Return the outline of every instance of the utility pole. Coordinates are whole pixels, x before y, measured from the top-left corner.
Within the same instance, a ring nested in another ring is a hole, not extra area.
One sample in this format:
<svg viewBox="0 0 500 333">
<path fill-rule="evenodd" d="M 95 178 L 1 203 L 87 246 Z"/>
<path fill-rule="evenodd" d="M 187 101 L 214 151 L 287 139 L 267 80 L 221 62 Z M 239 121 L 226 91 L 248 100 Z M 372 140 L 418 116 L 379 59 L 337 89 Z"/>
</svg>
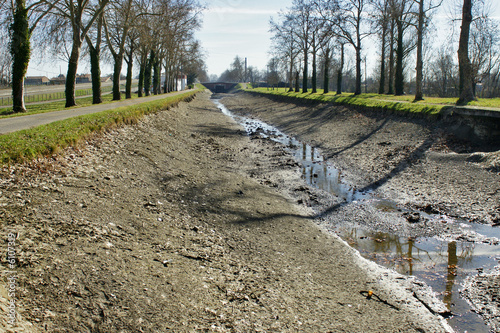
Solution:
<svg viewBox="0 0 500 333">
<path fill-rule="evenodd" d="M 266 77 L 267 83 L 267 90 L 269 90 L 269 65 L 267 65 L 267 73 Z"/>
<path fill-rule="evenodd" d="M 245 83 L 248 82 L 247 73 L 247 57 L 245 57 L 245 70 L 244 79 Z"/>
</svg>

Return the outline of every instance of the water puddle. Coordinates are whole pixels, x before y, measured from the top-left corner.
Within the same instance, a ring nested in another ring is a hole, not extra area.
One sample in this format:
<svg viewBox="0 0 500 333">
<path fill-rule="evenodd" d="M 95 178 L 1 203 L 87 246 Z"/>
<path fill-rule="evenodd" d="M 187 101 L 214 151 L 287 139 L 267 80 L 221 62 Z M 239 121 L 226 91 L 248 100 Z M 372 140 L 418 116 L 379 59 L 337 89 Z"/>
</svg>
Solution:
<svg viewBox="0 0 500 333">
<path fill-rule="evenodd" d="M 491 245 L 486 243 L 440 239 L 436 237 L 420 238 L 401 237 L 393 233 L 376 232 L 360 225 L 336 224 L 329 224 L 327 229 L 337 234 L 365 257 L 383 266 L 394 270 L 401 274 L 415 276 L 427 283 L 437 294 L 454 315 L 447 321 L 458 332 L 489 332 L 489 328 L 477 314 L 473 313 L 465 300 L 460 297 L 459 291 L 463 282 L 467 276 L 477 274 L 478 269 L 487 272 L 500 262 L 500 245 Z M 446 216 L 418 211 L 411 211 L 399 206 L 393 201 L 377 197 L 370 190 L 359 189 L 345 181 L 341 171 L 324 159 L 319 150 L 284 134 L 276 128 L 261 121 L 233 114 L 218 100 L 213 101 L 221 111 L 241 124 L 249 135 L 258 135 L 283 144 L 301 166 L 303 179 L 310 185 L 342 198 L 346 204 L 350 203 L 371 205 L 379 211 L 389 214 L 414 214 L 428 220 L 438 220 L 455 230 L 464 230 L 468 234 L 483 237 L 500 239 L 500 228 L 458 221 Z"/>
</svg>

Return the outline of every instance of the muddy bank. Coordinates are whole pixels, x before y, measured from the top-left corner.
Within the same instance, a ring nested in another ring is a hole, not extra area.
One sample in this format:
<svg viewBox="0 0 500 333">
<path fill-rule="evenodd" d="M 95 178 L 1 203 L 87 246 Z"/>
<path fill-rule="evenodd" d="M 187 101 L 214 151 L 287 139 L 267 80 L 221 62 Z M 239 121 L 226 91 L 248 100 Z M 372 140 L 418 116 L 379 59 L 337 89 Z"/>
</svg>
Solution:
<svg viewBox="0 0 500 333">
<path fill-rule="evenodd" d="M 312 211 L 280 191 L 274 184 L 287 179 L 300 181 L 300 172 L 281 148 L 264 140 L 248 138 L 233 121 L 220 113 L 205 93 L 188 104 L 183 103 L 173 110 L 150 116 L 137 125 L 114 131 L 92 141 L 78 149 L 69 150 L 59 155 L 2 171 L 0 209 L 3 255 L 7 250 L 7 234 L 16 233 L 16 265 L 11 269 L 18 278 L 15 288 L 16 310 L 39 331 L 58 332 L 136 332 L 195 331 L 234 332 L 268 331 L 365 332 L 443 332 L 442 318 L 436 315 L 429 290 L 419 282 L 382 269 L 363 259 L 337 238 L 327 235 L 311 221 Z M 3 284 L 9 268 L 2 255 Z"/>
<path fill-rule="evenodd" d="M 497 267 L 495 271 L 486 273 L 481 272 L 475 276 L 472 276 L 468 278 L 461 293 L 471 305 L 475 312 L 485 318 L 485 319 L 490 325 L 492 332 L 500 332 L 500 267 Z"/>
<path fill-rule="evenodd" d="M 442 123 L 423 119 L 412 119 L 394 115 L 381 115 L 374 112 L 362 112 L 346 108 L 326 105 L 305 105 L 275 102 L 264 96 L 256 96 L 240 93 L 224 99 L 224 104 L 233 111 L 259 118 L 312 145 L 321 149 L 326 156 L 339 166 L 354 183 L 366 188 L 382 192 L 392 199 L 404 204 L 444 212 L 451 216 L 463 218 L 475 222 L 492 224 L 500 221 L 500 191 L 499 154 L 500 146 L 479 147 L 450 135 Z"/>
<path fill-rule="evenodd" d="M 486 151 L 472 143 L 460 140 L 447 132 L 443 123 L 391 115 L 383 117 L 372 112 L 362 112 L 342 107 L 301 105 L 275 102 L 265 97 L 240 93 L 223 99 L 224 104 L 238 114 L 261 119 L 302 140 L 320 148 L 331 164 L 336 165 L 344 177 L 361 189 L 370 190 L 405 207 L 418 210 L 424 214 L 446 214 L 452 217 L 481 223 L 498 224 L 500 215 L 500 195 L 499 152 L 489 145 Z M 416 238 L 436 236 L 444 240 L 476 243 L 497 244 L 499 239 L 484 237 L 461 227 L 460 223 L 441 218 L 429 220 L 419 213 L 403 213 L 391 205 L 380 208 L 367 205 L 347 204 L 332 202 L 314 193 L 314 202 L 304 202 L 320 215 L 327 211 L 324 227 L 336 233 L 336 225 L 347 224 L 408 238 L 408 251 L 419 242 L 413 243 Z M 481 314 L 493 329 L 499 325 L 498 305 L 494 291 L 499 289 L 497 274 L 483 274 L 481 269 L 477 279 L 475 273 L 465 270 L 461 274 L 472 274 L 468 279 L 463 293 L 476 313 Z M 451 290 L 458 271 L 454 264 L 448 264 L 448 276 L 443 298 L 451 311 L 455 312 Z M 354 236 L 351 242 L 358 243 L 360 238 Z"/>
</svg>

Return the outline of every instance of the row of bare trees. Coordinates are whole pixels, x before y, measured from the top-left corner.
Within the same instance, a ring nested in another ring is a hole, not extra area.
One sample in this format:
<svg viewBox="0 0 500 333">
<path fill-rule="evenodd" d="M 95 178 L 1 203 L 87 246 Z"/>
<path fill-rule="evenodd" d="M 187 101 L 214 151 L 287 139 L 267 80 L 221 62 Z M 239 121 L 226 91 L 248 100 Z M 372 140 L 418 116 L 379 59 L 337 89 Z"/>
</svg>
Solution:
<svg viewBox="0 0 500 333">
<path fill-rule="evenodd" d="M 432 61 L 425 57 L 425 50 L 429 48 L 431 20 L 433 12 L 442 4 L 442 0 L 293 0 L 291 7 L 279 13 L 278 19 L 270 22 L 273 46 L 272 50 L 273 58 L 280 62 L 290 89 L 299 90 L 299 79 L 302 74 L 302 90 L 316 92 L 318 67 L 323 76 L 324 91 L 328 92 L 332 74 L 331 67 L 336 67 L 337 94 L 343 91 L 343 78 L 345 73 L 346 55 L 352 52 L 355 77 L 354 94 L 362 93 L 363 51 L 368 42 L 378 41 L 378 66 L 377 70 L 378 93 L 385 94 L 403 95 L 408 85 L 408 68 L 414 63 L 415 77 L 411 87 L 415 92 L 415 100 L 423 99 L 424 89 L 436 83 L 432 81 L 432 77 L 441 77 L 445 90 L 458 92 L 459 99 L 458 103 L 467 103 L 475 98 L 478 83 L 490 93 L 498 90 L 498 80 L 500 76 L 499 58 L 500 54 L 498 25 L 488 15 L 487 6 L 484 1 L 474 2 L 474 7 L 471 0 L 459 0 L 462 15 L 458 48 L 458 71 L 454 70 L 456 57 L 441 53 Z M 459 81 L 455 90 L 446 86 L 455 80 Z"/>
<path fill-rule="evenodd" d="M 102 55 L 113 64 L 113 100 L 120 100 L 120 79 L 124 62 L 127 66 L 126 75 L 126 98 L 131 98 L 133 67 L 136 61 L 139 67 L 139 96 L 161 93 L 163 84 L 163 92 L 175 90 L 177 77 L 180 72 L 186 73 L 192 82 L 197 75 L 206 72 L 200 43 L 194 38 L 194 32 L 201 27 L 201 13 L 203 6 L 196 0 L 11 0 L 1 0 L 0 11 L 0 20 L 4 23 L 0 35 L 8 37 L 9 43 L 8 47 L 4 44 L 0 46 L 0 51 L 4 60 L 0 66 L 11 66 L 10 79 L 13 92 L 13 112 L 22 112 L 26 110 L 24 103 L 24 79 L 31 56 L 32 41 L 36 41 L 36 50 L 50 50 L 54 56 L 65 57 L 68 63 L 65 91 L 67 107 L 76 105 L 75 86 L 78 66 L 82 58 L 89 57 L 91 72 L 93 96 L 93 104 L 102 103 L 100 69 Z M 10 81 L 2 73 L 1 80 Z M 161 83 L 162 72 L 165 80 Z"/>
</svg>

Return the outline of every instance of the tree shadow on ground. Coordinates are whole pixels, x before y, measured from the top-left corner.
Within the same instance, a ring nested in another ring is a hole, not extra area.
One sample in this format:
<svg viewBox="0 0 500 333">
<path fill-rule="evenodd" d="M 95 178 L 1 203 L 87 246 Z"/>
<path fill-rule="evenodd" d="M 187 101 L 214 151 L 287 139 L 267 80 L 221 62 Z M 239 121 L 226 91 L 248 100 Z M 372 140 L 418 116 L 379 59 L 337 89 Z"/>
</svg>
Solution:
<svg viewBox="0 0 500 333">
<path fill-rule="evenodd" d="M 363 192 L 372 191 L 376 190 L 388 182 L 393 178 L 401 173 L 415 163 L 422 159 L 426 153 L 436 140 L 434 139 L 428 138 L 411 152 L 402 160 L 389 172 L 383 176 L 369 184 L 358 190 L 359 192 Z M 332 206 L 327 208 L 315 216 L 318 218 L 326 216 L 333 213 L 348 203 L 344 202 Z"/>
</svg>

